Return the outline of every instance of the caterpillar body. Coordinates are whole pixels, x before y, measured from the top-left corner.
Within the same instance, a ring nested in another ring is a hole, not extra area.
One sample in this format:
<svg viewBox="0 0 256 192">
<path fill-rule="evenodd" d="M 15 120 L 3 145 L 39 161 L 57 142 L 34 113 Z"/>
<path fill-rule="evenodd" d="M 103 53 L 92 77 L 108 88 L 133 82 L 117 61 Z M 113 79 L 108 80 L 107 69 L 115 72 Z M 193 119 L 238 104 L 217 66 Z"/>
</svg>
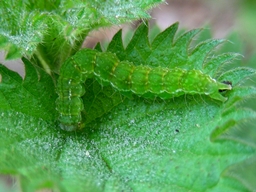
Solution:
<svg viewBox="0 0 256 192">
<path fill-rule="evenodd" d="M 60 74 L 57 85 L 57 89 L 58 97 L 56 101 L 56 108 L 59 113 L 59 119 L 61 128 L 67 131 L 71 131 L 82 128 L 86 125 L 83 124 L 84 120 L 81 113 L 84 112 L 83 100 L 81 98 L 85 93 L 84 82 L 89 78 L 95 77 L 100 84 L 110 84 L 119 91 L 123 93 L 132 93 L 143 97 L 150 98 L 159 97 L 163 99 L 168 99 L 186 94 L 202 94 L 207 95 L 212 98 L 223 102 L 227 100 L 220 92 L 224 90 L 230 90 L 233 88 L 230 84 L 219 82 L 212 78 L 208 75 L 203 73 L 199 70 L 189 70 L 178 68 L 168 69 L 170 68 L 157 67 L 153 67 L 142 65 L 135 66 L 133 63 L 126 61 L 119 61 L 115 54 L 88 49 L 83 49 L 67 60 L 62 66 L 60 70 Z"/>
</svg>

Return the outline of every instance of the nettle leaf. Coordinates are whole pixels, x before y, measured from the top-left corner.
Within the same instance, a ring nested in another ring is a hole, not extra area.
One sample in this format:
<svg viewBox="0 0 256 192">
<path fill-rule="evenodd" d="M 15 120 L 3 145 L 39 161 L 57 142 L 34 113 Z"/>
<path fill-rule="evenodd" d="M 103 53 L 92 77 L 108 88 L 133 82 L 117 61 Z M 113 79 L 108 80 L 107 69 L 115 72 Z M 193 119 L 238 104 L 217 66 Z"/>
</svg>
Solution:
<svg viewBox="0 0 256 192">
<path fill-rule="evenodd" d="M 86 105 L 88 114 L 92 116 L 87 127 L 80 132 L 65 132 L 60 129 L 55 108 L 56 93 L 52 77 L 34 66 L 28 60 L 23 59 L 26 70 L 26 76 L 24 80 L 16 73 L 10 71 L 2 66 L 0 72 L 1 76 L 0 91 L 0 173 L 16 175 L 20 181 L 21 188 L 25 191 L 33 191 L 41 189 L 52 189 L 58 191 L 186 191 L 247 191 L 253 189 L 256 148 L 254 132 L 249 130 L 254 128 L 245 126 L 249 122 L 256 118 L 255 112 L 239 105 L 249 98 L 255 96 L 255 87 L 241 86 L 239 82 L 250 75 L 254 74 L 253 70 L 244 68 L 226 72 L 222 71 L 217 77 L 227 79 L 232 82 L 234 78 L 235 85 L 232 90 L 222 93 L 230 99 L 223 104 L 203 95 L 186 95 L 167 100 L 156 99 L 148 100 L 134 95 L 132 99 L 125 99 L 117 90 L 99 83 L 93 78 L 85 82 L 87 95 L 83 100 Z M 166 62 L 170 58 L 168 50 L 180 51 L 182 56 L 172 53 L 172 60 L 177 61 L 172 65 L 187 69 L 193 69 L 193 54 L 202 55 L 195 67 L 208 63 L 217 67 L 229 60 L 209 56 L 209 52 L 220 41 L 209 41 L 209 48 L 205 42 L 188 52 L 188 45 L 197 30 L 185 34 L 171 43 L 161 43 L 168 39 L 172 41 L 176 29 L 172 27 L 160 34 L 153 40 L 145 44 L 145 51 L 140 47 L 147 41 L 136 37 L 137 32 L 132 40 L 134 51 L 131 45 L 121 49 L 122 42 L 115 37 L 108 50 L 120 57 L 138 64 L 153 64 L 161 54 L 161 62 L 156 63 L 163 67 L 173 67 Z M 146 27 L 139 37 L 147 37 Z M 210 71 L 215 67 L 211 67 L 206 70 Z M 249 169 L 244 172 L 243 166 Z M 186 66 L 187 60 L 191 62 Z"/>
<path fill-rule="evenodd" d="M 26 75 L 24 80 L 16 73 L 11 71 L 1 64 L 0 68 L 2 79 L 0 88 L 1 94 L 1 99 L 0 108 L 3 110 L 12 110 L 30 115 L 34 117 L 40 117 L 46 120 L 54 120 L 56 117 L 55 106 L 54 108 L 56 96 L 54 85 L 52 79 L 41 70 L 36 71 L 34 66 L 31 65 L 28 60 L 23 58 L 23 61 L 26 65 L 26 74 L 30 74 Z"/>
<path fill-rule="evenodd" d="M 100 27 L 109 26 L 115 24 L 119 24 L 136 19 L 145 18 L 149 18 L 149 14 L 146 13 L 147 10 L 164 1 L 161 0 L 133 1 L 118 1 L 114 0 L 106 1 L 102 0 L 98 1 L 86 1 L 78 0 L 74 1 L 68 0 L 59 1 L 51 0 L 39 0 L 35 2 L 34 0 L 13 0 L 9 1 L 0 1 L 0 20 L 1 24 L 0 29 L 0 49 L 5 49 L 7 59 L 19 58 L 22 56 L 33 56 L 34 62 L 42 66 L 46 69 L 50 67 L 53 70 L 58 70 L 58 68 L 68 57 L 76 52 L 81 46 L 87 34 L 91 31 Z"/>
<path fill-rule="evenodd" d="M 23 1 L 20 0 L 16 1 L 0 1 L 0 12 L 1 16 L 0 19 L 1 23 L 0 30 L 0 49 L 3 49 L 7 51 L 6 58 L 11 59 L 19 58 L 25 55 L 32 55 L 35 51 L 38 44 L 42 42 L 45 31 L 46 32 L 48 16 L 44 13 L 36 10 L 31 11 L 26 7 L 28 3 Z"/>
</svg>

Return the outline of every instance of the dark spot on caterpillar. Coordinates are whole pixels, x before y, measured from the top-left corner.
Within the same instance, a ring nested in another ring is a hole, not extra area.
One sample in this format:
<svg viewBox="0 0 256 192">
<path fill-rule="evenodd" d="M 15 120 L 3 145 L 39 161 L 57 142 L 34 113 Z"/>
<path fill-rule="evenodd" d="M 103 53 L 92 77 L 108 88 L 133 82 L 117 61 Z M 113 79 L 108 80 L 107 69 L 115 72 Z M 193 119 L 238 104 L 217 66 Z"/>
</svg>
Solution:
<svg viewBox="0 0 256 192">
<path fill-rule="evenodd" d="M 232 82 L 230 81 L 223 81 L 221 82 L 227 85 L 230 85 L 232 89 Z M 224 92 L 228 89 L 219 89 L 220 94 L 222 92 Z"/>
<path fill-rule="evenodd" d="M 179 133 L 179 130 L 177 129 L 174 130 L 178 133 Z"/>
</svg>

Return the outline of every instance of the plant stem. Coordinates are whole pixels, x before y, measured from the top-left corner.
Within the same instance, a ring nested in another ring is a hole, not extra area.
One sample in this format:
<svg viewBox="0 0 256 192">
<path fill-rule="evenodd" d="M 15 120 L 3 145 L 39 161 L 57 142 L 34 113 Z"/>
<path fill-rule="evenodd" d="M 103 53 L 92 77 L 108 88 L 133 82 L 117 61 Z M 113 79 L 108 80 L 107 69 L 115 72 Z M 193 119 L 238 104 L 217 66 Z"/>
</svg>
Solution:
<svg viewBox="0 0 256 192">
<path fill-rule="evenodd" d="M 35 54 L 40 62 L 40 63 L 47 73 L 51 75 L 51 70 L 48 64 L 42 56 L 38 50 L 35 52 Z"/>
</svg>

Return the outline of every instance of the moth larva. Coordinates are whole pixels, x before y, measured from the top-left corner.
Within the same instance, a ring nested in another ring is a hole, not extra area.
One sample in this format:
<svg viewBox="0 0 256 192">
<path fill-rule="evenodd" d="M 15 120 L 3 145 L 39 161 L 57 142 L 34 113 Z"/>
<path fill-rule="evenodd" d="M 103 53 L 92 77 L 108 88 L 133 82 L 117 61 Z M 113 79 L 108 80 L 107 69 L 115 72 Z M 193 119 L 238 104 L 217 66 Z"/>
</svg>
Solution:
<svg viewBox="0 0 256 192">
<path fill-rule="evenodd" d="M 187 70 L 179 68 L 173 68 L 173 69 L 158 67 L 152 67 L 141 65 L 136 67 L 133 63 L 126 61 L 119 61 L 115 55 L 111 53 L 104 53 L 89 49 L 83 49 L 67 60 L 62 66 L 60 70 L 60 74 L 57 85 L 58 98 L 56 101 L 56 108 L 59 113 L 59 120 L 61 124 L 61 128 L 68 131 L 79 129 L 84 127 L 81 112 L 85 109 L 81 97 L 84 95 L 85 91 L 83 83 L 89 78 L 95 76 L 99 83 L 110 84 L 119 91 L 124 92 L 130 92 L 143 97 L 152 98 L 159 97 L 163 99 L 167 99 L 186 94 L 202 94 L 207 95 L 214 99 L 224 102 L 227 98 L 223 97 L 220 92 L 226 90 L 231 90 L 232 88 L 231 84 L 225 82 L 221 83 L 212 78 L 208 75 L 203 73 L 199 70 Z"/>
</svg>

